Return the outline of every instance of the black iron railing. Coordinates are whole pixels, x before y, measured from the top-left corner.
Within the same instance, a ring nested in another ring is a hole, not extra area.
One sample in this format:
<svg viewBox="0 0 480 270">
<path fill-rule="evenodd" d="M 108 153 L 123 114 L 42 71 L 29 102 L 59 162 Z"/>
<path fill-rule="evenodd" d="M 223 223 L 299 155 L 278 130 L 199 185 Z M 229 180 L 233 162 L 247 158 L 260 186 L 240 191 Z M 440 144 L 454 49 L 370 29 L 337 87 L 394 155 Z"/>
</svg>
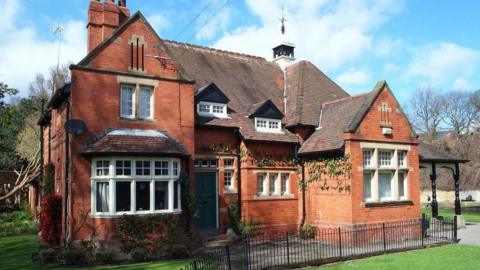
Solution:
<svg viewBox="0 0 480 270">
<path fill-rule="evenodd" d="M 380 223 L 349 226 L 347 227 L 318 229 L 314 235 L 306 235 L 295 232 L 291 232 L 282 234 L 247 237 L 238 243 L 207 252 L 192 262 L 185 270 L 222 269 L 228 270 L 235 269 L 246 269 L 250 270 L 261 269 L 296 267 L 308 265 L 318 265 L 326 263 L 399 251 L 423 248 L 430 246 L 457 242 L 456 224 L 455 220 L 433 219 L 425 215 L 418 219 L 398 222 Z"/>
</svg>

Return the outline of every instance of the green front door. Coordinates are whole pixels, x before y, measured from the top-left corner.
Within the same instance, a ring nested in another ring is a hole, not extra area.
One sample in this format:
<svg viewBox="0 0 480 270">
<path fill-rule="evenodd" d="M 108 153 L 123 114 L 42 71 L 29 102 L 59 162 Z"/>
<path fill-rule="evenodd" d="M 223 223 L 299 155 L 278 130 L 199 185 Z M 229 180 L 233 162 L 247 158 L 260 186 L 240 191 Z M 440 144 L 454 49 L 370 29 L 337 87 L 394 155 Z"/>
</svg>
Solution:
<svg viewBox="0 0 480 270">
<path fill-rule="evenodd" d="M 211 230 L 217 228 L 217 203 L 216 176 L 216 172 L 197 172 L 195 177 L 196 195 L 198 206 L 199 215 L 197 221 L 197 225 L 198 229 L 203 230 Z"/>
</svg>

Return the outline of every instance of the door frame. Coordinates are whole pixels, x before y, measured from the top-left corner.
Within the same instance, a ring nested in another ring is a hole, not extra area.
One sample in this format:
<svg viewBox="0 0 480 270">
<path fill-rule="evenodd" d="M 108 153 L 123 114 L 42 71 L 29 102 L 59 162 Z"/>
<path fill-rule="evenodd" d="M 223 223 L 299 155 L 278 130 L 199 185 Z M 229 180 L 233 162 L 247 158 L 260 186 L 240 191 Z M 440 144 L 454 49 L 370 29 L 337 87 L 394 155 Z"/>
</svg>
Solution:
<svg viewBox="0 0 480 270">
<path fill-rule="evenodd" d="M 218 178 L 218 173 L 219 173 L 217 169 L 203 169 L 197 170 L 200 168 L 196 168 L 195 173 L 194 171 L 195 174 L 200 173 L 214 173 L 215 179 L 215 207 L 216 215 L 215 213 L 216 223 L 215 221 L 216 226 L 215 229 L 218 230 L 219 228 L 219 189 L 218 185 L 219 183 Z M 195 177 L 195 184 L 197 184 L 197 181 Z"/>
</svg>

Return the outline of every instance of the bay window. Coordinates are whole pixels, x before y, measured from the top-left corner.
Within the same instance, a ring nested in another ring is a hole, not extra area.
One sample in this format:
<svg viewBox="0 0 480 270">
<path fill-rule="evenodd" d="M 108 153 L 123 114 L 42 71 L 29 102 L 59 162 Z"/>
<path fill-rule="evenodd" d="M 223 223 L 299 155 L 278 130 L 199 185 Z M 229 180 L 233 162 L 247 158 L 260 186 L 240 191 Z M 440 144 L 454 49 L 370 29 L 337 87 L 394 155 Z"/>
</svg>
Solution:
<svg viewBox="0 0 480 270">
<path fill-rule="evenodd" d="M 112 158 L 93 159 L 92 164 L 92 215 L 97 216 L 113 216 L 125 214 L 171 213 L 180 211 L 181 207 L 180 194 L 180 187 L 178 179 L 180 173 L 179 160 L 172 158 Z"/>
<path fill-rule="evenodd" d="M 407 155 L 409 146 L 387 144 L 363 143 L 363 190 L 365 202 L 382 202 L 408 200 L 408 178 Z"/>
</svg>

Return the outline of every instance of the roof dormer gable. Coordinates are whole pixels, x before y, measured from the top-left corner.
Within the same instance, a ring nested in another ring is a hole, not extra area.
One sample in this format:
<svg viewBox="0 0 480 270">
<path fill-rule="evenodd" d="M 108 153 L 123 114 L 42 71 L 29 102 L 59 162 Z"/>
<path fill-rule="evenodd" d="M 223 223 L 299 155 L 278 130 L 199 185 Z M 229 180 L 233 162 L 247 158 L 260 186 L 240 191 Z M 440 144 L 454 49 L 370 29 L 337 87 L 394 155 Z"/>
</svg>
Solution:
<svg viewBox="0 0 480 270">
<path fill-rule="evenodd" d="M 279 120 L 281 119 L 285 116 L 284 115 L 271 100 L 266 100 L 266 101 L 253 105 L 248 115 L 249 118 L 254 118 L 252 117 L 259 118 L 275 119 Z"/>
<path fill-rule="evenodd" d="M 203 87 L 198 90 L 195 96 L 195 99 L 197 103 L 201 101 L 208 102 L 226 104 L 230 101 L 228 98 L 220 89 L 214 82 L 211 83 Z"/>
</svg>

